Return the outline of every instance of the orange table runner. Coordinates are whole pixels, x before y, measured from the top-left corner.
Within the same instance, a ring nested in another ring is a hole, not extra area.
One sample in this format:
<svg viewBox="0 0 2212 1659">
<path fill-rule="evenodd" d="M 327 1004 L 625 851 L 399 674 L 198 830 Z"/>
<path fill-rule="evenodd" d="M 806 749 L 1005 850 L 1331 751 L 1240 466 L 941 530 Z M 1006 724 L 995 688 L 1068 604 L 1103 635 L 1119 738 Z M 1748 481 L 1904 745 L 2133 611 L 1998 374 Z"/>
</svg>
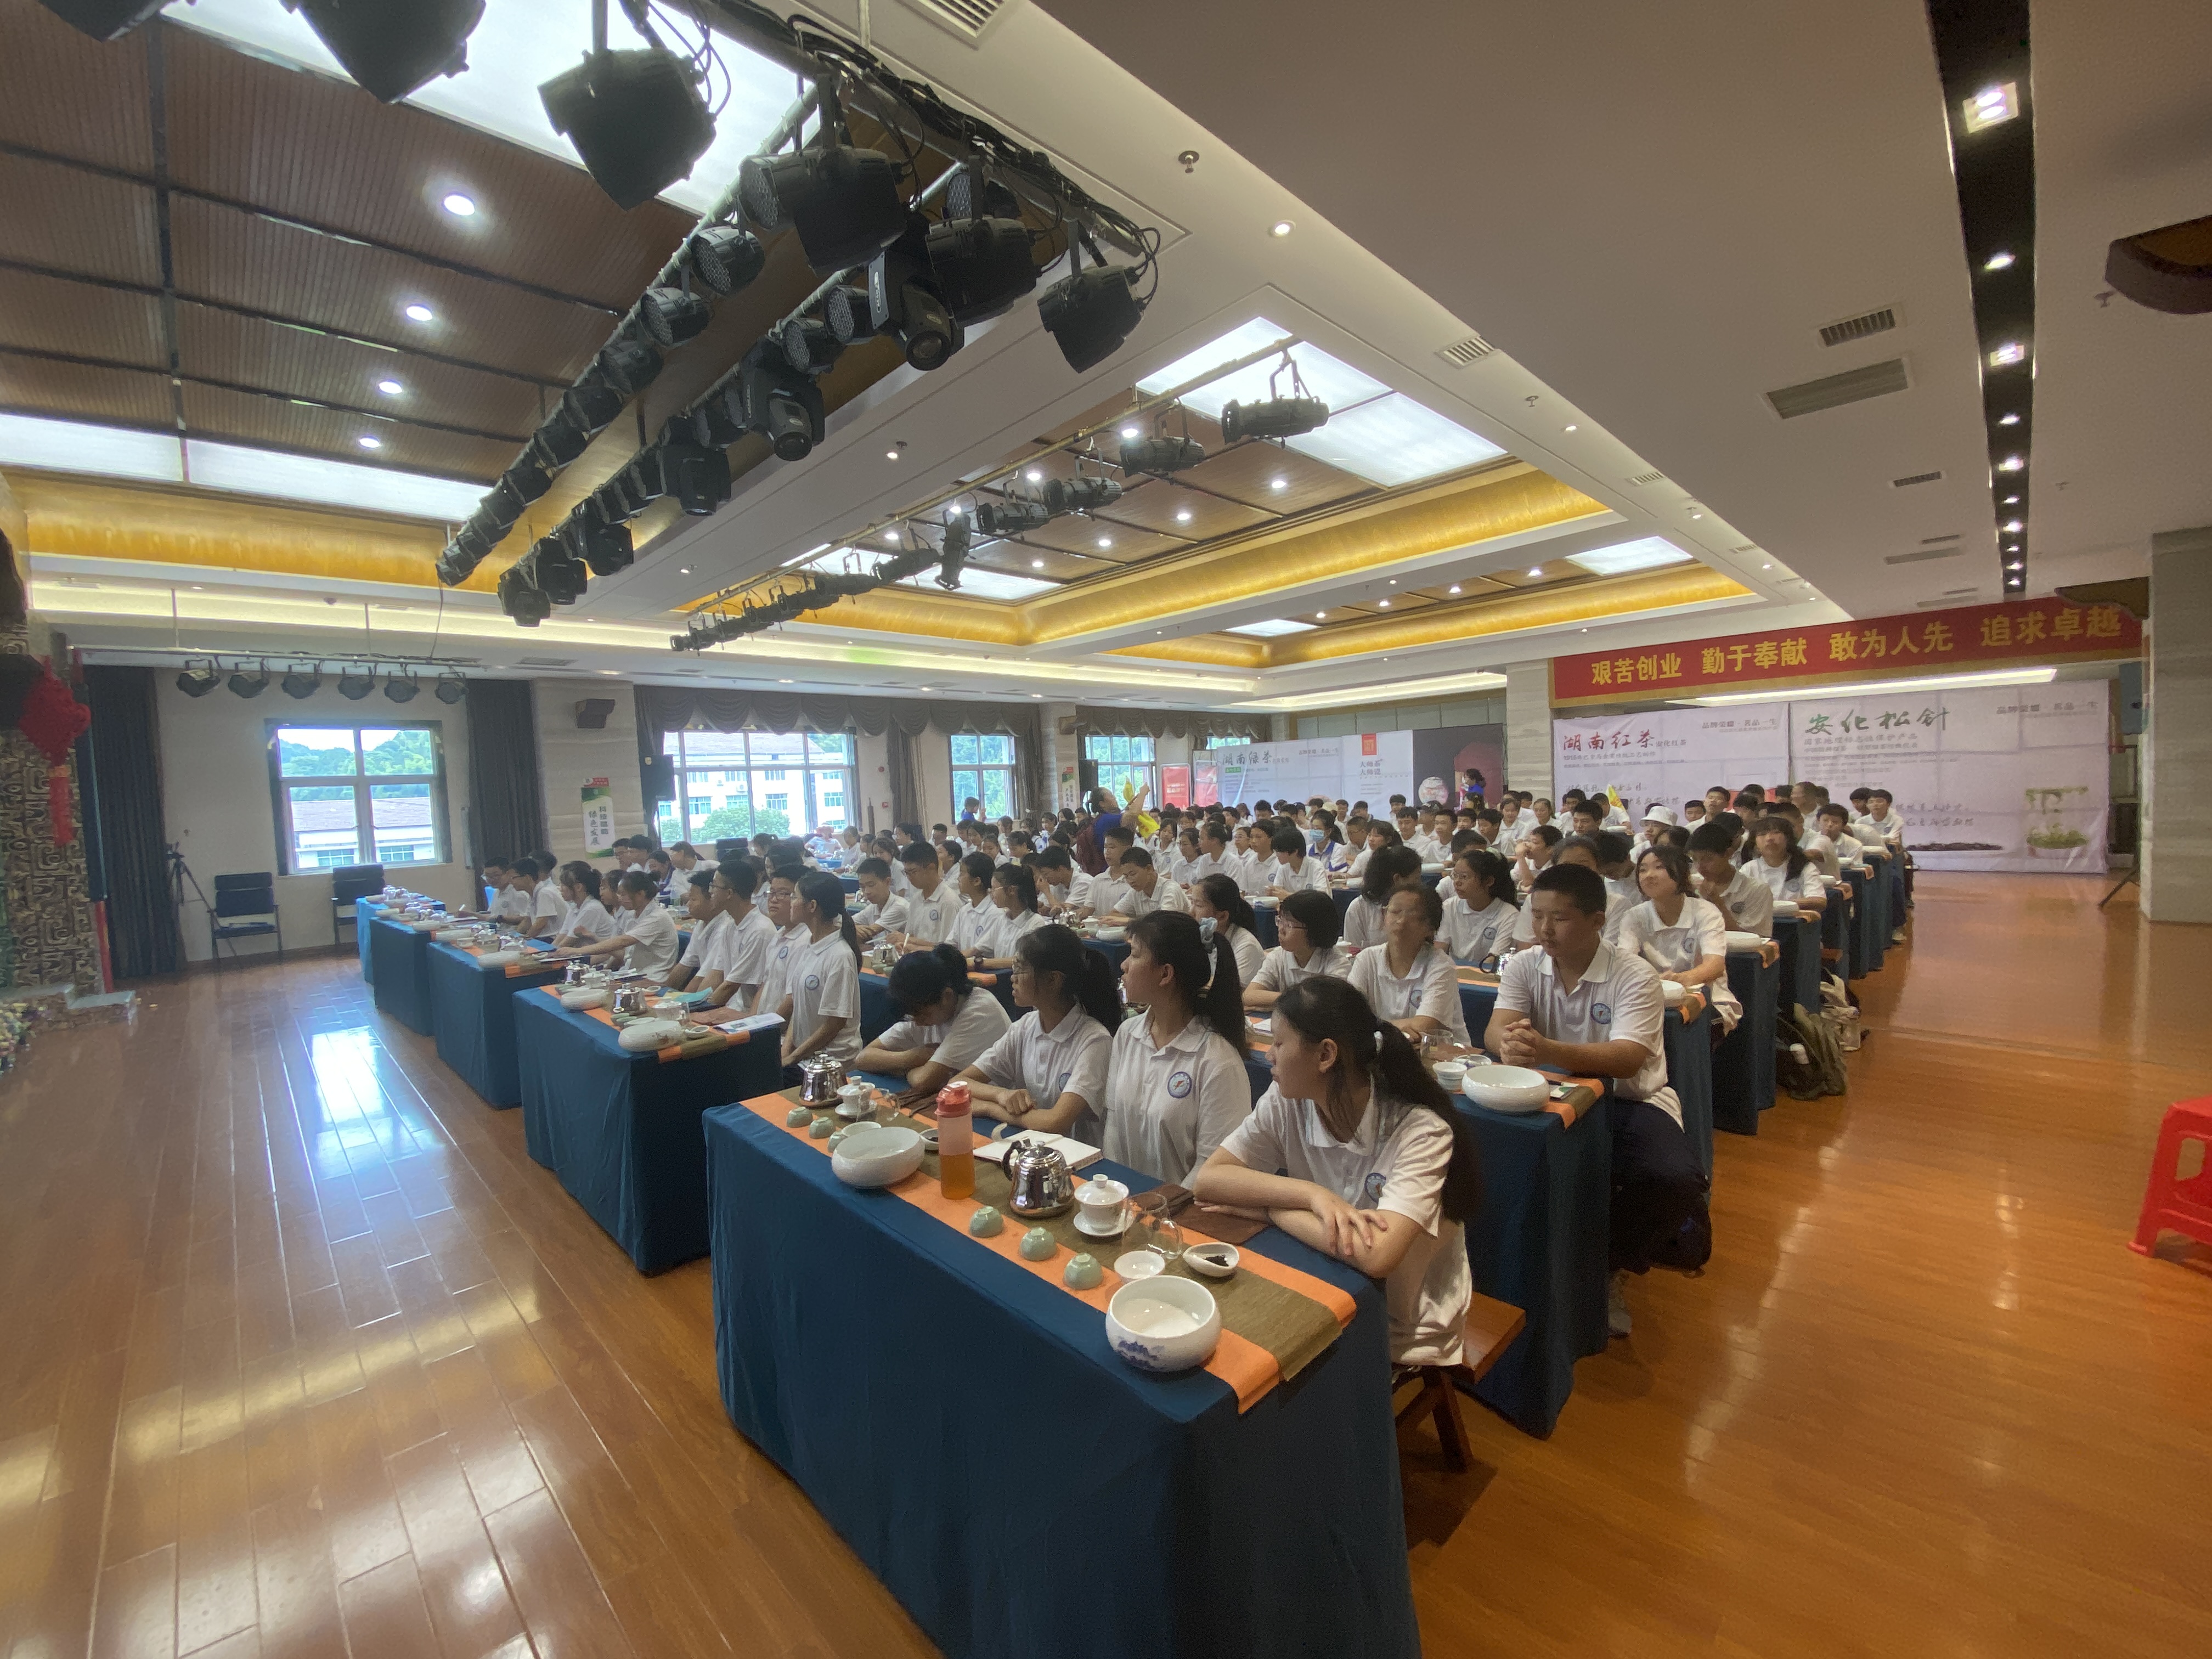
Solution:
<svg viewBox="0 0 2212 1659">
<path fill-rule="evenodd" d="M 542 958 L 533 961 L 526 958 L 506 964 L 503 969 L 506 977 L 520 977 L 552 969 L 557 970 L 565 969 L 565 963 Z M 471 945 L 453 946 L 478 959 L 490 953 L 483 948 Z"/>
<path fill-rule="evenodd" d="M 945 1199 L 937 1176 L 921 1170 L 885 1189 L 963 1235 L 1104 1313 L 1113 1295 L 1127 1282 L 1101 1258 L 1101 1283 L 1088 1291 L 1066 1286 L 1062 1276 L 1071 1254 L 1065 1246 L 1056 1246 L 1053 1256 L 1036 1261 L 1020 1254 L 1019 1244 L 1027 1226 L 1022 1218 L 1008 1213 L 1003 1228 L 994 1236 L 980 1237 L 968 1232 L 968 1223 L 980 1202 L 976 1198 Z M 1284 1379 L 1281 1366 L 1269 1350 L 1224 1327 L 1215 1352 L 1203 1367 L 1232 1389 L 1242 1413 Z M 1340 1330 L 1350 1323 L 1357 1310 L 1351 1295 L 1334 1285 L 1251 1249 L 1241 1250 L 1239 1268 L 1320 1304 L 1335 1317 Z M 764 1121 L 828 1156 L 826 1141 L 812 1139 L 806 1126 L 793 1127 L 785 1121 L 793 1103 L 782 1094 L 749 1098 L 742 1103 Z M 1187 1243 L 1212 1241 L 1211 1236 L 1178 1218 L 1177 1224 Z"/>
<path fill-rule="evenodd" d="M 659 1061 L 664 1063 L 716 1053 L 747 1043 L 752 1032 L 747 1030 L 734 1030 L 723 1026 L 687 1027 L 697 1035 L 667 1043 L 654 1052 Z M 567 1011 L 585 1014 L 613 1030 L 620 1030 L 607 1007 L 602 1006 Z M 562 994 L 561 987 L 547 986 L 534 988 L 558 1002 Z"/>
</svg>

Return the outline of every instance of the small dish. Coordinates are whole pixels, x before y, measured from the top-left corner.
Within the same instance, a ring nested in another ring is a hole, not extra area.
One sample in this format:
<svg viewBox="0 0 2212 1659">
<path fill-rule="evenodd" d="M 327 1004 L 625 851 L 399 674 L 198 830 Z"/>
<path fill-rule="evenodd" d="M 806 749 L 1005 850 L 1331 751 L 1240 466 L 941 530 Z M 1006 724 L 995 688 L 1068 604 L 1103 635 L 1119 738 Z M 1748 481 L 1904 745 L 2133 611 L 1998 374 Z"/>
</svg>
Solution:
<svg viewBox="0 0 2212 1659">
<path fill-rule="evenodd" d="M 1104 1240 L 1119 1237 L 1127 1230 L 1127 1218 L 1125 1212 L 1103 1227 L 1091 1224 L 1090 1218 L 1078 1211 L 1073 1224 L 1076 1231 L 1089 1237 Z"/>
<path fill-rule="evenodd" d="M 1241 1254 L 1235 1246 L 1223 1243 L 1207 1242 L 1186 1246 L 1181 1260 L 1193 1271 L 1205 1277 L 1224 1280 L 1237 1271 L 1241 1262 Z"/>
<path fill-rule="evenodd" d="M 1155 1277 L 1163 1272 L 1166 1264 L 1164 1257 L 1150 1249 L 1138 1249 L 1123 1252 L 1113 1263 L 1114 1271 L 1123 1279 L 1133 1281 Z"/>
</svg>

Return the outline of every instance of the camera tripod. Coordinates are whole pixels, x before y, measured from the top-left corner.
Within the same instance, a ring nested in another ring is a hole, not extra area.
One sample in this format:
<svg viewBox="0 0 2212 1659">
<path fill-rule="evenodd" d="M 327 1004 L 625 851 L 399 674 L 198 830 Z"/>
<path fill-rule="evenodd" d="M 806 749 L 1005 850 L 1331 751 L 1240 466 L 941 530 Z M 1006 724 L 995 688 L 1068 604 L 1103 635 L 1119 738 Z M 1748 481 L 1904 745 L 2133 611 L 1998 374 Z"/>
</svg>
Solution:
<svg viewBox="0 0 2212 1659">
<path fill-rule="evenodd" d="M 205 893 L 185 860 L 178 844 L 166 844 L 164 856 L 173 907 L 178 913 L 181 927 L 181 913 L 185 899 L 185 888 L 187 884 L 204 910 L 211 908 Z"/>
</svg>

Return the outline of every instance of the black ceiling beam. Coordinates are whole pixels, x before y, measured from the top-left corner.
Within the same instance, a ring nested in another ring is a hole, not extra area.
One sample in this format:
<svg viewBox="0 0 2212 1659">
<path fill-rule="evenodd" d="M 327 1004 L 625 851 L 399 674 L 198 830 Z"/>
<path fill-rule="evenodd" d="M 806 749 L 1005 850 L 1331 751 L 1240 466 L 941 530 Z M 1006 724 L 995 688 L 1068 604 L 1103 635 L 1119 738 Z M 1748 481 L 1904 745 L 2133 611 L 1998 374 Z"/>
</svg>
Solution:
<svg viewBox="0 0 2212 1659">
<path fill-rule="evenodd" d="M 154 191 L 157 196 L 180 197 L 220 207 L 272 223 L 398 257 L 453 274 L 520 291 L 544 300 L 580 307 L 605 316 L 621 315 L 620 308 L 591 299 L 315 222 L 176 182 L 164 176 L 148 176 L 6 141 L 0 141 L 0 155 L 57 166 Z M 149 39 L 159 39 L 157 30 Z"/>
<path fill-rule="evenodd" d="M 2027 532 L 2031 493 L 2035 349 L 2036 234 L 2034 119 L 2028 0 L 1928 0 L 1928 15 L 1944 98 L 1975 319 L 2002 593 L 2007 599 L 2026 596 Z M 1996 122 L 1978 122 L 1974 113 L 1978 99 L 2004 95 L 2012 113 Z"/>
</svg>

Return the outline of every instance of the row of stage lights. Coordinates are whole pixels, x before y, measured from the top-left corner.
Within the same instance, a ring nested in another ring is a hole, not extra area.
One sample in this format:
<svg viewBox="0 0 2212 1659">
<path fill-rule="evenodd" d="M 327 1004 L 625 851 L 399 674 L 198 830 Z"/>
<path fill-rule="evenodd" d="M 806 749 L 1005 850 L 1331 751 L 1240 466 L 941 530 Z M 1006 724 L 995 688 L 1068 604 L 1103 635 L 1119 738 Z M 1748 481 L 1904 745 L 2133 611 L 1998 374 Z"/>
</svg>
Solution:
<svg viewBox="0 0 2212 1659">
<path fill-rule="evenodd" d="M 234 695 L 251 700 L 275 684 L 294 699 L 306 700 L 321 690 L 324 674 L 319 662 L 306 668 L 293 666 L 278 679 L 272 679 L 268 662 L 262 659 L 252 674 L 242 659 L 226 678 L 219 662 L 211 656 L 199 667 L 189 664 L 176 678 L 177 689 L 190 697 L 203 697 L 225 684 Z M 333 678 L 334 689 L 348 700 L 365 700 L 378 687 L 374 671 L 366 666 L 341 672 Z M 423 684 L 410 668 L 389 671 L 383 683 L 385 696 L 396 705 L 411 702 L 418 694 Z M 448 706 L 459 704 L 467 696 L 467 681 L 457 672 L 450 670 L 441 674 L 433 684 L 434 696 Z"/>
</svg>

